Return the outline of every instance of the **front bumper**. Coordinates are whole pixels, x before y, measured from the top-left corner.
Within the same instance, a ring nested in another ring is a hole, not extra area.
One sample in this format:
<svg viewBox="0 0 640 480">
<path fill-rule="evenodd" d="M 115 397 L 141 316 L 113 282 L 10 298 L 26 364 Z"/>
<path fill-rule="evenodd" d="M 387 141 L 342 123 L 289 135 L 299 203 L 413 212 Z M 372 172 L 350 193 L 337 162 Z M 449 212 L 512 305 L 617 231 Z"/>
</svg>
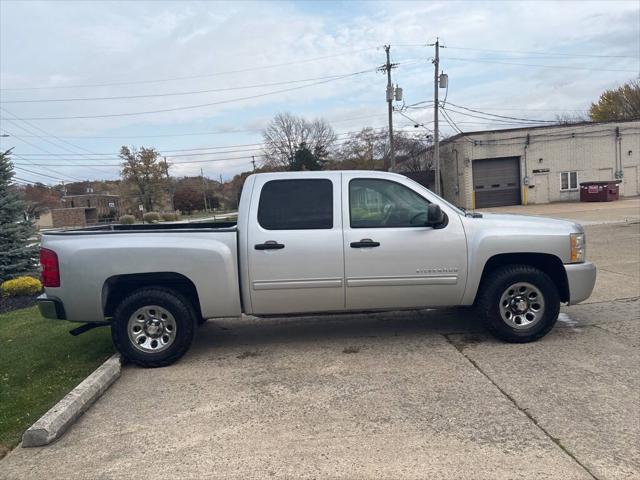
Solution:
<svg viewBox="0 0 640 480">
<path fill-rule="evenodd" d="M 66 317 L 63 304 L 60 300 L 54 297 L 50 297 L 45 294 L 41 294 L 37 299 L 37 304 L 41 315 L 45 318 L 62 320 L 66 320 Z"/>
<path fill-rule="evenodd" d="M 569 305 L 577 304 L 589 298 L 594 288 L 596 279 L 596 266 L 590 262 L 583 262 L 585 263 L 567 264 L 564 265 L 567 277 L 569 290 Z"/>
</svg>

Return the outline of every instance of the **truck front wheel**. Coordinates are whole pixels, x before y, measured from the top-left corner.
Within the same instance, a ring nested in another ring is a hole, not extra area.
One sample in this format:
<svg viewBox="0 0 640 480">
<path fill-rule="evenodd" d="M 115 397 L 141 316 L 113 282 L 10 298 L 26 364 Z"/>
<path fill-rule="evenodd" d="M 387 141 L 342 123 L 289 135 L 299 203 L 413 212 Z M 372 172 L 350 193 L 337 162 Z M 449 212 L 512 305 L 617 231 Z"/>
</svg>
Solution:
<svg viewBox="0 0 640 480">
<path fill-rule="evenodd" d="M 179 359 L 189 348 L 193 339 L 197 317 L 192 306 L 181 294 L 168 288 L 156 287 L 138 289 L 122 300 L 115 310 L 111 329 L 113 342 L 118 350 L 126 359 L 143 367 L 159 367 L 169 365 Z"/>
<path fill-rule="evenodd" d="M 552 279 L 544 272 L 536 268 L 525 265 L 508 265 L 500 268 L 490 273 L 483 283 L 476 306 L 489 330 L 497 337 L 507 342 L 520 343 L 535 341 L 548 333 L 556 323 L 560 308 L 560 297 L 556 286 Z"/>
</svg>

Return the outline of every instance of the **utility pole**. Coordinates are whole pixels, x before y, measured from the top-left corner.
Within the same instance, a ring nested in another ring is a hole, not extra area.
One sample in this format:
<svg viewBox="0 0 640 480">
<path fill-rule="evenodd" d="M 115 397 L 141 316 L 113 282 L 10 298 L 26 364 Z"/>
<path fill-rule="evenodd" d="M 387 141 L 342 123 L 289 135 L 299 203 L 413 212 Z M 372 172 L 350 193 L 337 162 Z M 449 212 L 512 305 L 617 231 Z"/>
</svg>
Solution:
<svg viewBox="0 0 640 480">
<path fill-rule="evenodd" d="M 204 176 L 202 166 L 201 169 L 201 176 L 203 184 L 203 195 L 205 212 L 208 212 L 208 205 L 206 191 L 206 184 Z"/>
<path fill-rule="evenodd" d="M 253 168 L 253 172 L 255 172 L 256 166 L 255 157 L 256 156 L 252 155 L 252 161 L 251 161 Z"/>
<path fill-rule="evenodd" d="M 440 172 L 439 137 L 439 123 L 438 125 L 439 107 L 438 93 L 439 85 L 439 40 L 437 37 L 435 44 L 435 54 L 433 62 L 434 64 L 434 154 L 435 176 L 435 191 L 436 195 L 440 195 Z"/>
<path fill-rule="evenodd" d="M 163 157 L 164 161 L 164 167 L 167 180 L 168 184 L 170 209 L 172 212 L 175 211 L 174 206 L 174 202 L 173 198 L 174 194 L 173 187 L 169 173 L 169 168 L 166 157 L 167 156 Z"/>
<path fill-rule="evenodd" d="M 386 63 L 381 69 L 387 73 L 387 82 L 386 99 L 388 104 L 389 144 L 390 166 L 389 170 L 393 172 L 396 168 L 393 129 L 393 107 L 392 103 L 394 98 L 394 89 L 391 82 L 391 69 L 396 67 L 390 61 L 390 45 L 385 45 L 386 59 Z"/>
</svg>

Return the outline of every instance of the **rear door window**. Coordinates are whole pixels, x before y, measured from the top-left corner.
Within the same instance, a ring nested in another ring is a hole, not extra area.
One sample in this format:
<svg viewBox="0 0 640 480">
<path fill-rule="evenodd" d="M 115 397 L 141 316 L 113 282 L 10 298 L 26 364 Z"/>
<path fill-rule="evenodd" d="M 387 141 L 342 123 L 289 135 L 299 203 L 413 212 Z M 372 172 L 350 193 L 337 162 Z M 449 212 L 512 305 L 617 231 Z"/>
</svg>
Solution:
<svg viewBox="0 0 640 480">
<path fill-rule="evenodd" d="M 261 226 L 268 230 L 333 229 L 333 183 L 327 179 L 302 179 L 300 180 L 274 180 L 266 182 L 262 188 L 258 209 L 258 221 Z"/>
</svg>

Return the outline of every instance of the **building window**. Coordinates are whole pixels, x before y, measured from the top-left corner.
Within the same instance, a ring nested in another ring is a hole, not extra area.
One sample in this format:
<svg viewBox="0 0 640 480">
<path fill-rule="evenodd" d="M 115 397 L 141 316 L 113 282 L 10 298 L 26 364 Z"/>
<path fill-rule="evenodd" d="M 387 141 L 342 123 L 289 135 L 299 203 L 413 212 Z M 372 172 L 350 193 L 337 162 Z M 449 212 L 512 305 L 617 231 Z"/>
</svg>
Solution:
<svg viewBox="0 0 640 480">
<path fill-rule="evenodd" d="M 565 172 L 561 172 L 561 180 L 560 191 L 566 191 L 577 190 L 578 186 L 577 171 L 569 171 Z"/>
</svg>

